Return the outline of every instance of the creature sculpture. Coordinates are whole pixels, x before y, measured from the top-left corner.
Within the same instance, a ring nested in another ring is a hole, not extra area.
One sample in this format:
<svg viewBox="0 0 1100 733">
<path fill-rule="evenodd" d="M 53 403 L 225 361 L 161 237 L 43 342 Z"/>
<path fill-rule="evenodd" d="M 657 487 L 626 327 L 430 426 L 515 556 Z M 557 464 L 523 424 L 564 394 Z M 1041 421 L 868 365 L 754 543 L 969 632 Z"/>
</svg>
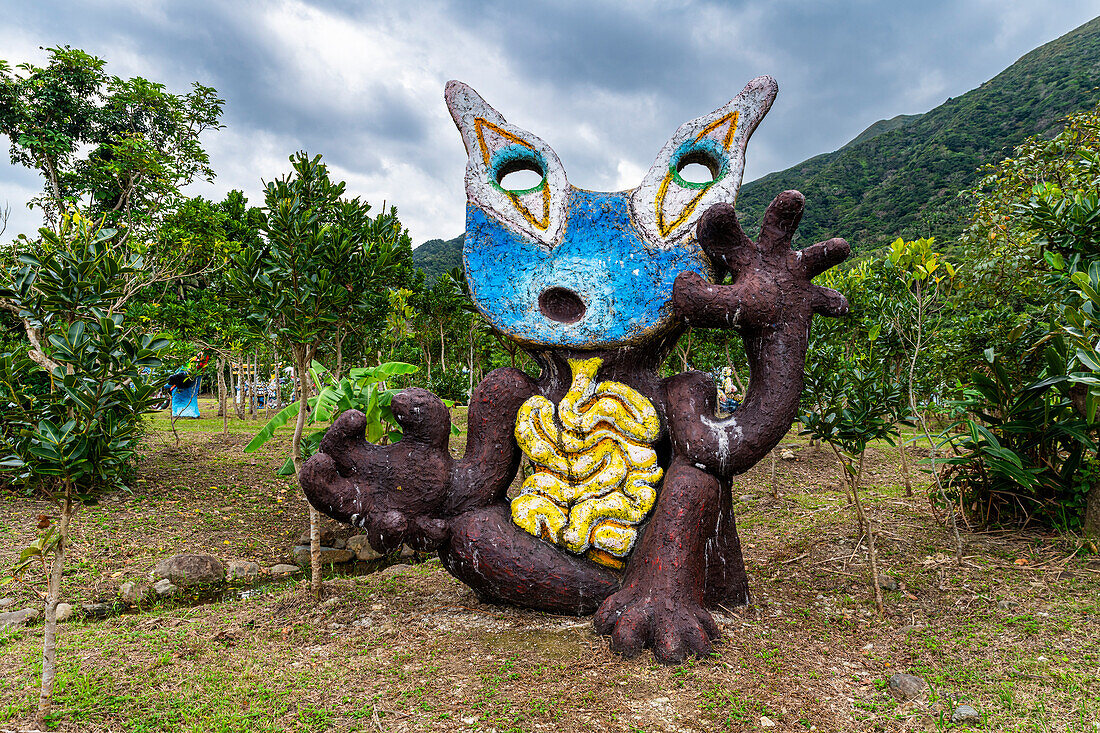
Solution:
<svg viewBox="0 0 1100 733">
<path fill-rule="evenodd" d="M 447 84 L 446 99 L 469 156 L 465 179 L 468 199 L 464 262 L 475 304 L 493 327 L 522 346 L 542 368 L 538 379 L 510 367 L 491 372 L 470 396 L 466 453 L 460 460 L 448 454 L 449 414 L 439 398 L 420 388 L 406 389 L 391 404 L 405 436 L 393 446 L 377 447 L 364 441 L 364 415 L 352 410 L 338 418 L 300 474 L 308 500 L 324 514 L 367 530 L 371 545 L 383 552 L 405 543 L 421 550 L 437 550 L 447 570 L 488 601 L 559 613 L 595 616 L 595 629 L 611 636 L 612 649 L 628 655 L 650 646 L 659 660 L 669 662 L 708 652 L 719 631 L 707 607 L 748 603 L 748 585 L 732 509 L 730 478 L 749 469 L 782 439 L 797 414 L 811 317 L 846 314 L 848 304 L 839 293 L 811 284 L 813 277 L 845 259 L 850 247 L 838 238 L 793 252 L 791 244 L 805 201 L 798 191 L 783 191 L 769 206 L 756 242 L 743 233 L 732 207 L 741 181 L 746 143 L 776 96 L 777 83 L 767 75 L 753 80 L 728 105 L 679 127 L 637 189 L 611 194 L 570 187 L 559 158 L 544 141 L 509 123 L 471 88 L 457 81 Z M 715 384 L 709 375 L 690 371 L 663 380 L 657 373 L 686 327 L 736 329 L 744 340 L 752 376 L 742 404 L 730 418 L 715 416 Z M 515 170 L 534 170 L 542 180 L 530 190 L 507 190 L 501 182 Z M 512 500 L 505 495 L 524 453 L 536 468 Z M 705 165 L 713 180 L 694 184 L 679 174 L 690 162 Z"/>
<path fill-rule="evenodd" d="M 173 418 L 185 417 L 190 418 L 199 418 L 198 396 L 201 384 L 201 371 L 209 361 L 209 356 L 203 355 L 196 364 L 194 358 L 187 364 L 181 367 L 167 379 L 167 387 L 171 396 L 171 414 Z"/>
</svg>

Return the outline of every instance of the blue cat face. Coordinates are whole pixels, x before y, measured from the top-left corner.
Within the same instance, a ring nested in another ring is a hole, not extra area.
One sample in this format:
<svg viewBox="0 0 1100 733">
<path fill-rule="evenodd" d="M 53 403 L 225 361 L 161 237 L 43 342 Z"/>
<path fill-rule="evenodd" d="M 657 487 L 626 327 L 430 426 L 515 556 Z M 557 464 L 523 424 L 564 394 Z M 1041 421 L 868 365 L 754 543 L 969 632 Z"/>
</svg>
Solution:
<svg viewBox="0 0 1100 733">
<path fill-rule="evenodd" d="M 733 203 L 739 188 L 748 138 L 771 104 L 778 88 L 769 76 L 752 80 L 738 97 L 712 113 L 683 124 L 661 150 L 653 166 L 636 189 L 614 193 L 592 192 L 571 187 L 556 153 L 539 138 L 509 123 L 467 85 L 449 81 L 445 98 L 470 156 L 465 178 L 468 202 L 464 263 L 473 298 L 480 311 L 495 328 L 526 346 L 581 348 L 611 348 L 640 344 L 663 334 L 676 325 L 671 303 L 673 283 L 680 272 L 693 271 L 709 279 L 713 272 L 694 235 L 695 224 L 707 208 L 718 202 Z M 505 179 L 512 171 L 530 170 L 542 177 L 537 185 L 521 190 L 508 189 Z M 679 175 L 685 166 L 698 162 L 711 173 L 708 181 L 690 183 Z"/>
<path fill-rule="evenodd" d="M 474 203 L 468 204 L 463 259 L 475 303 L 494 327 L 521 342 L 532 345 L 582 348 L 611 347 L 641 342 L 666 331 L 672 323 L 672 285 L 678 273 L 688 270 L 710 277 L 710 266 L 694 238 L 676 247 L 661 247 L 645 241 L 631 223 L 629 192 L 601 193 L 571 188 L 568 198 L 568 210 L 561 242 L 551 249 L 506 225 Z"/>
</svg>

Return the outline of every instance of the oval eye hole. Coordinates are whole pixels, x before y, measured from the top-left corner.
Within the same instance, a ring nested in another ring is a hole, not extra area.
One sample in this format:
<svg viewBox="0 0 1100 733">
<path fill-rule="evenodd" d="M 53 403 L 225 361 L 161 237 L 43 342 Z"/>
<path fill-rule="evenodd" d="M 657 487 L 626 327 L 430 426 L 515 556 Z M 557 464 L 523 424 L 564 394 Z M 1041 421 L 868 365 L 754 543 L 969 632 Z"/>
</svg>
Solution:
<svg viewBox="0 0 1100 733">
<path fill-rule="evenodd" d="M 537 188 L 541 186 L 545 177 L 545 172 L 537 161 L 523 158 L 508 161 L 501 165 L 496 174 L 496 180 L 499 186 L 506 191 L 514 193 L 523 193 Z"/>
<path fill-rule="evenodd" d="M 677 163 L 676 172 L 683 182 L 690 185 L 703 185 L 711 183 L 721 176 L 721 164 L 708 152 L 704 150 L 692 150 L 683 156 Z"/>
</svg>

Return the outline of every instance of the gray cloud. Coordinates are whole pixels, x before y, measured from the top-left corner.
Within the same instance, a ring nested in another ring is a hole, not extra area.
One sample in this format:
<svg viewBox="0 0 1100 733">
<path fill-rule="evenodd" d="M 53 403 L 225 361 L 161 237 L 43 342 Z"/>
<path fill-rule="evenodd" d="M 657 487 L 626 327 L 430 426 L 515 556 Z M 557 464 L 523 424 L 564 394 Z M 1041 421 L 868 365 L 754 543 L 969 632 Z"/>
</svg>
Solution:
<svg viewBox="0 0 1100 733">
<path fill-rule="evenodd" d="M 397 204 L 416 242 L 462 231 L 464 151 L 442 104 L 442 84 L 449 78 L 462 78 L 483 93 L 507 118 L 551 142 L 561 157 L 574 184 L 603 189 L 636 185 L 663 143 L 681 122 L 714 109 L 736 94 L 750 77 L 769 72 L 779 80 L 782 94 L 750 144 L 746 180 L 839 147 L 877 119 L 924 111 L 987 80 L 1023 54 L 1100 13 L 1100 0 L 931 0 L 921 3 L 781 0 L 515 3 L 504 0 L 431 0 L 401 3 L 342 0 L 219 1 L 109 0 L 76 4 L 55 0 L 0 0 L 5 33 L 0 34 L 0 59 L 43 61 L 39 46 L 72 45 L 104 57 L 112 74 L 145 76 L 184 92 L 193 80 L 215 87 L 226 100 L 225 129 L 206 139 L 219 178 L 215 184 L 194 186 L 194 192 L 214 197 L 239 187 L 258 201 L 261 179 L 272 179 L 288 170 L 287 155 L 298 149 L 322 153 L 355 194 Z M 34 218 L 21 204 L 35 183 L 32 175 L 0 163 L 0 197 L 13 205 L 11 232 L 34 230 Z"/>
</svg>

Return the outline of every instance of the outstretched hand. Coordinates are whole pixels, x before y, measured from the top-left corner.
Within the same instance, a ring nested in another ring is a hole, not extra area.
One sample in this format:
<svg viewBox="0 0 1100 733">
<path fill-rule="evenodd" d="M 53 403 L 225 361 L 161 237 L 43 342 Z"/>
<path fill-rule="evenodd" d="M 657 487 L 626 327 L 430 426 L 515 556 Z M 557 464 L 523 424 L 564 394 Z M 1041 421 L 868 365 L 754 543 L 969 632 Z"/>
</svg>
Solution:
<svg viewBox="0 0 1100 733">
<path fill-rule="evenodd" d="M 804 196 L 798 191 L 784 191 L 775 198 L 766 211 L 758 239 L 754 241 L 743 232 L 732 204 L 718 204 L 711 207 L 698 222 L 697 238 L 716 269 L 716 281 L 721 282 L 727 272 L 732 275 L 732 285 L 722 285 L 709 282 L 694 272 L 681 272 L 674 284 L 673 299 L 676 310 L 689 324 L 704 327 L 755 330 L 783 319 L 801 320 L 815 313 L 827 316 L 841 316 L 848 312 L 848 301 L 837 291 L 812 284 L 813 278 L 847 258 L 851 249 L 845 240 L 837 238 L 792 251 L 791 241 L 801 219 L 805 204 Z"/>
</svg>

